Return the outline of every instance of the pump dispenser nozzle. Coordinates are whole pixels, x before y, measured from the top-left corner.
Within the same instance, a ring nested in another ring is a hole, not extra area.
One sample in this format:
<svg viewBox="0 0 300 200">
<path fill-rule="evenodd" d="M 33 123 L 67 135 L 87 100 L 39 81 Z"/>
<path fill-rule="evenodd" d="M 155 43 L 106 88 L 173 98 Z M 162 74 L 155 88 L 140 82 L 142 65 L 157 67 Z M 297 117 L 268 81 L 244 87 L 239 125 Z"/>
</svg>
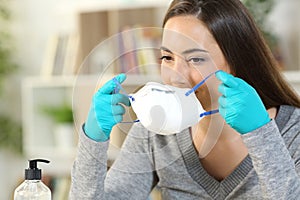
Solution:
<svg viewBox="0 0 300 200">
<path fill-rule="evenodd" d="M 27 160 L 29 161 L 29 168 L 27 169 L 25 169 L 25 179 L 28 180 L 41 180 L 41 169 L 37 168 L 37 162 L 40 162 L 49 163 L 50 161 L 43 159 L 35 159 L 31 160 Z"/>
</svg>

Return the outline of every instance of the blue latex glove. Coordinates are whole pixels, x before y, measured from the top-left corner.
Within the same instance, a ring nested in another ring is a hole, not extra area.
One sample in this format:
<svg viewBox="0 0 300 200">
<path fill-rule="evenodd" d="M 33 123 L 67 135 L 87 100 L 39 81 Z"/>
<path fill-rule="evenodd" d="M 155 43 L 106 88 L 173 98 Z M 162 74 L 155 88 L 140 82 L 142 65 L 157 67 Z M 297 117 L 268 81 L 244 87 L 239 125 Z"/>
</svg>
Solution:
<svg viewBox="0 0 300 200">
<path fill-rule="evenodd" d="M 221 115 L 230 126 L 237 131 L 242 134 L 250 132 L 266 124 L 271 120 L 262 101 L 254 88 L 241 79 L 233 76 L 223 71 L 216 72 L 216 77 L 222 82 L 219 86 L 218 90 L 222 95 L 219 99 L 219 111 Z"/>
<path fill-rule="evenodd" d="M 111 131 L 114 125 L 115 125 L 123 120 L 123 115 L 125 112 L 125 108 L 121 104 L 128 106 L 130 106 L 130 102 L 127 96 L 123 94 L 117 93 L 115 95 L 115 89 L 117 89 L 116 83 L 112 80 L 110 80 L 101 88 L 94 94 L 88 117 L 85 124 L 84 129 L 85 132 L 88 137 L 96 141 L 106 141 L 109 139 Z M 126 78 L 126 74 L 120 74 L 116 78 L 121 84 Z"/>
</svg>

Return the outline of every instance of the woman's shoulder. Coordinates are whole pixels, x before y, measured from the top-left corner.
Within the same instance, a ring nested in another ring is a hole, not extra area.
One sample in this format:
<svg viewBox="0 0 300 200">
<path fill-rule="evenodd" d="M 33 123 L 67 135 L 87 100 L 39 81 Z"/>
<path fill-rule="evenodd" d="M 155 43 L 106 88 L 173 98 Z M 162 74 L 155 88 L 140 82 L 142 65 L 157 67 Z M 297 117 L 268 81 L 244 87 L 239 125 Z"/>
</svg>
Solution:
<svg viewBox="0 0 300 200">
<path fill-rule="evenodd" d="M 284 105 L 280 107 L 276 118 L 276 122 L 279 129 L 287 147 L 290 152 L 290 155 L 295 158 L 295 157 L 300 158 L 300 108 L 292 106 Z"/>
<path fill-rule="evenodd" d="M 282 110 L 283 116 L 285 113 L 287 120 L 288 118 L 287 123 L 286 125 L 288 126 L 290 125 L 296 126 L 300 126 L 300 108 L 298 107 L 291 106 L 285 105 L 282 106 L 279 108 Z"/>
<path fill-rule="evenodd" d="M 281 105 L 278 109 L 276 118 L 275 119 L 276 122 L 280 131 L 281 132 L 285 132 L 286 130 L 291 128 L 291 126 L 294 127 L 298 127 L 298 131 L 300 126 L 300 108 L 288 105 Z"/>
</svg>

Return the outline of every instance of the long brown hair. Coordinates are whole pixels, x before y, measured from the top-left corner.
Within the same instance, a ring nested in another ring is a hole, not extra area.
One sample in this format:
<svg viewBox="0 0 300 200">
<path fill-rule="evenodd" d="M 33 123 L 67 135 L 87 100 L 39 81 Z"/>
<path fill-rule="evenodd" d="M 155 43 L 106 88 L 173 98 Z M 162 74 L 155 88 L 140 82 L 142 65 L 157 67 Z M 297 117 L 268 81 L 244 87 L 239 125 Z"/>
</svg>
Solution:
<svg viewBox="0 0 300 200">
<path fill-rule="evenodd" d="M 281 105 L 290 105 L 300 107 L 300 101 L 297 95 L 286 82 L 281 75 L 276 62 L 261 33 L 254 21 L 245 7 L 239 0 L 174 0 L 171 4 L 165 16 L 163 26 L 165 26 L 166 22 L 171 18 L 177 16 L 193 15 L 203 22 L 214 37 L 225 57 L 230 67 L 232 73 L 246 81 L 250 85 L 255 88 L 264 103 L 266 108 L 277 107 Z"/>
</svg>

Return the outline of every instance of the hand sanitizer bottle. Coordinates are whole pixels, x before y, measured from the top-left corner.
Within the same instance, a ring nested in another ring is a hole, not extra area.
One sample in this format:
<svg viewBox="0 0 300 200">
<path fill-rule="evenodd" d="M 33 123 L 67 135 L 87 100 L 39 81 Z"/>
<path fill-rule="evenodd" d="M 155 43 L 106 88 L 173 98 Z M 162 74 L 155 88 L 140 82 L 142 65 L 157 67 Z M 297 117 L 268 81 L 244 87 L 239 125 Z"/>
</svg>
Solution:
<svg viewBox="0 0 300 200">
<path fill-rule="evenodd" d="M 25 181 L 15 189 L 14 196 L 14 200 L 51 200 L 51 192 L 49 188 L 41 181 L 42 174 L 41 173 L 41 169 L 37 169 L 37 162 L 40 162 L 49 163 L 50 161 L 42 159 L 35 159 L 33 160 L 29 160 L 29 168 L 25 170 Z"/>
</svg>

